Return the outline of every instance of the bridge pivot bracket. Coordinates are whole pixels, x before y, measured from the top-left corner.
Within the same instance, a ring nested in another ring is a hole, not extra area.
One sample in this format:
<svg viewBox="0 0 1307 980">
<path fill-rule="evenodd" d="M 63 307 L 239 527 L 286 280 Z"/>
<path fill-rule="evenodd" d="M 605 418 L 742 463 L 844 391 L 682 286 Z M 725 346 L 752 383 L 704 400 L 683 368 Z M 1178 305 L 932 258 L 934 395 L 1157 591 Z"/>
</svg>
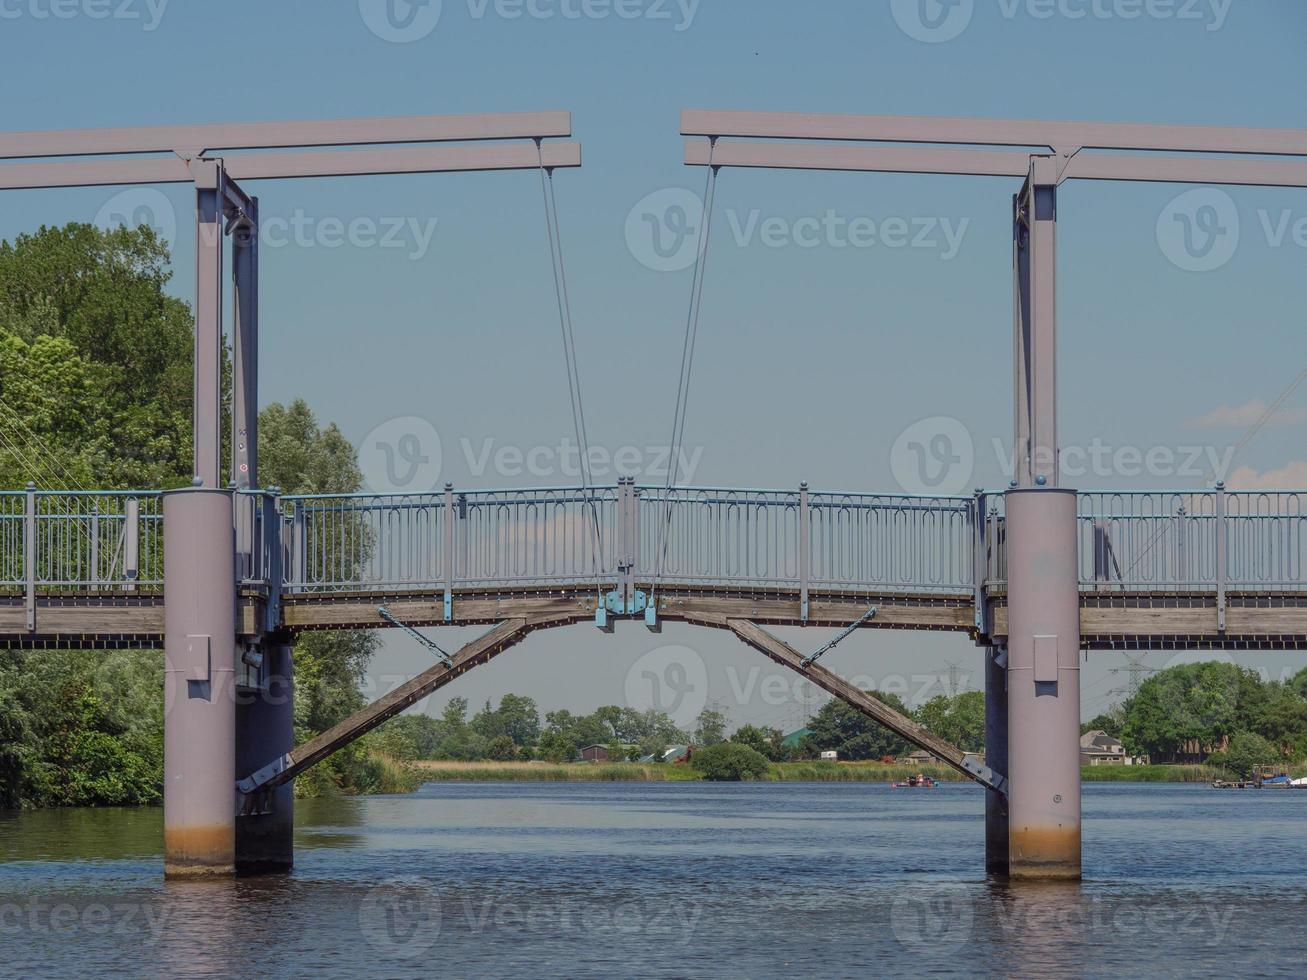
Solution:
<svg viewBox="0 0 1307 980">
<path fill-rule="evenodd" d="M 649 607 L 647 594 L 639 590 L 634 590 L 628 600 L 623 590 L 614 590 L 607 593 L 604 597 L 604 606 L 606 610 L 614 615 L 627 615 L 631 616 L 646 613 Z"/>
<path fill-rule="evenodd" d="M 1004 796 L 1008 795 L 1008 779 L 986 765 L 968 756 L 962 763 L 963 769 L 970 773 L 985 787 L 1000 793 Z"/>
<path fill-rule="evenodd" d="M 378 607 L 377 611 L 379 616 L 396 627 L 402 630 L 437 655 L 446 668 L 453 669 L 454 665 L 452 656 L 441 648 L 433 641 L 416 630 L 398 619 L 384 605 Z"/>
<path fill-rule="evenodd" d="M 852 623 L 831 640 L 809 656 L 802 660 L 801 667 L 806 669 L 850 635 L 858 628 L 875 616 L 877 612 L 877 606 L 872 606 L 858 619 Z"/>
<path fill-rule="evenodd" d="M 247 797 L 254 795 L 267 783 L 282 772 L 292 763 L 289 755 L 283 755 L 246 777 L 237 781 L 236 786 L 238 792 Z"/>
</svg>

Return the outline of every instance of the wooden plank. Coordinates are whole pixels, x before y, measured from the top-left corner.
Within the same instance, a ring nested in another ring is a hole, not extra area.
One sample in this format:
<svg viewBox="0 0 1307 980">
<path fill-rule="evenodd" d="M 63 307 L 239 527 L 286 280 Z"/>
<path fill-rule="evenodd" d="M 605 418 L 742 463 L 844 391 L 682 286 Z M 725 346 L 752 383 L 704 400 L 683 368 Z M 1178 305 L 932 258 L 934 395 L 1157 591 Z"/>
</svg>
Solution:
<svg viewBox="0 0 1307 980">
<path fill-rule="evenodd" d="M 328 595 L 321 600 L 313 600 L 297 597 L 295 601 L 283 605 L 283 623 L 290 629 L 338 629 L 389 628 L 390 624 L 381 618 L 377 611 L 379 605 L 384 604 L 396 618 L 412 626 L 445 625 L 443 599 L 411 598 L 394 599 L 360 598 L 333 602 Z M 454 599 L 452 625 L 497 622 L 507 619 L 545 616 L 583 618 L 594 614 L 595 598 L 591 593 L 587 600 L 564 596 L 530 596 Z"/>
<path fill-rule="evenodd" d="M 163 634 L 164 612 L 162 603 L 154 605 L 115 606 L 111 605 L 59 606 L 37 605 L 37 631 L 33 634 L 27 633 L 24 612 L 21 606 L 0 606 L 0 634 L 25 634 L 34 639 L 44 636 L 68 635 L 83 636 L 130 634 L 132 635 Z"/>
<path fill-rule="evenodd" d="M 442 663 L 433 666 L 343 721 L 306 742 L 288 754 L 286 766 L 266 780 L 257 781 L 259 789 L 269 789 L 287 782 L 310 767 L 412 705 L 476 665 L 487 661 L 524 638 L 532 627 L 525 619 L 513 619 L 505 622 L 457 651 L 452 657 L 453 667 L 447 667 Z"/>
<path fill-rule="evenodd" d="M 913 744 L 923 748 L 968 778 L 997 789 L 1002 789 L 1001 782 L 991 782 L 966 766 L 966 753 L 817 663 L 804 665 L 804 656 L 788 644 L 749 621 L 729 618 L 724 625 L 747 643 L 774 661 L 793 670 Z"/>
</svg>

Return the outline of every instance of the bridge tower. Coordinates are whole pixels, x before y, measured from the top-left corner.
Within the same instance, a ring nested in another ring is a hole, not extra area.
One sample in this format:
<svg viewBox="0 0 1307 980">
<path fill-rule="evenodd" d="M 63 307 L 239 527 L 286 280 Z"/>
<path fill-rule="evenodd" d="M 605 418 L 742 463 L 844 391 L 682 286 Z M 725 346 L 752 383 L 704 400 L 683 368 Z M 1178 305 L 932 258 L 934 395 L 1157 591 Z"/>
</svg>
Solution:
<svg viewBox="0 0 1307 980">
<path fill-rule="evenodd" d="M 1006 496 L 1006 528 L 1008 620 L 1006 658 L 1006 732 L 994 731 L 995 747 L 1005 742 L 1008 791 L 1006 813 L 992 803 L 986 808 L 988 863 L 998 864 L 997 843 L 1006 822 L 1008 875 L 1018 878 L 1080 878 L 1081 868 L 1081 788 L 1079 758 L 1080 683 L 1079 674 L 1080 638 L 1075 491 L 1059 485 L 1057 433 L 1055 277 L 1058 157 L 1033 155 L 1027 181 L 1014 199 L 1015 474 Z M 1001 677 L 987 670 L 987 679 L 996 689 Z M 1001 708 L 996 697 L 987 707 Z"/>
</svg>

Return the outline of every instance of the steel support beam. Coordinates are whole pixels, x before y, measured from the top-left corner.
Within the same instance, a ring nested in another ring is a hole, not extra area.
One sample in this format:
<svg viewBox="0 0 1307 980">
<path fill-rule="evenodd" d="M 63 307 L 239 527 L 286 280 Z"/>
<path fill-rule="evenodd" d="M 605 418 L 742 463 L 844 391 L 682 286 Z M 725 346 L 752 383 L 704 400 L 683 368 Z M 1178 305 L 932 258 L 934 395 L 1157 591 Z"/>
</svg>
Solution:
<svg viewBox="0 0 1307 980">
<path fill-rule="evenodd" d="M 581 145 L 571 142 L 545 143 L 538 149 L 533 145 L 505 144 L 355 151 L 330 151 L 302 154 L 245 154 L 223 158 L 229 176 L 238 180 L 318 178 L 334 176 L 412 174 L 421 173 L 537 169 L 542 159 L 545 166 L 552 169 L 575 168 L 581 166 Z M 175 157 L 9 164 L 0 165 L 0 189 L 30 189 L 89 186 L 186 183 L 193 179 L 190 167 L 208 158 L 198 158 L 189 162 Z"/>
<path fill-rule="evenodd" d="M 712 165 L 722 167 L 1022 177 L 1028 173 L 1030 154 L 1019 152 L 868 145 L 804 143 L 732 142 L 719 140 L 712 152 Z M 1307 187 L 1307 163 L 1281 160 L 1122 155 L 1082 153 L 1069 157 L 1059 155 L 1059 183 L 1068 179 L 1218 184 L 1246 186 Z M 686 140 L 684 163 L 691 166 L 706 166 L 709 161 L 709 144 L 702 140 Z"/>
<path fill-rule="evenodd" d="M 565 137 L 571 136 L 571 119 L 569 111 L 425 116 L 143 127 L 0 133 L 0 158 L 22 158 L 192 151 L 197 155 L 210 150 L 226 150 L 332 146 Z"/>
<path fill-rule="evenodd" d="M 1015 314 L 1016 348 L 1014 478 L 1019 487 L 1058 485 L 1056 373 L 1056 224 L 1057 206 L 1056 161 L 1049 157 L 1033 157 L 1027 182 L 1014 200 Z"/>
<path fill-rule="evenodd" d="M 236 709 L 236 743 L 234 776 L 238 778 L 261 764 L 271 753 L 288 752 L 294 743 L 294 711 L 293 648 L 290 644 L 270 639 L 261 645 L 262 663 L 259 669 L 257 686 L 246 690 L 239 696 Z M 235 824 L 235 868 L 238 873 L 264 873 L 288 871 L 293 865 L 293 830 L 294 796 L 292 784 L 286 784 L 243 799 Z"/>
<path fill-rule="evenodd" d="M 164 828 L 165 874 L 173 878 L 231 874 L 235 867 L 235 798 L 229 781 L 236 765 L 235 644 L 236 633 L 233 507 L 232 492 L 210 488 L 189 488 L 164 494 L 165 687 L 164 714 Z"/>
<path fill-rule="evenodd" d="M 193 434 L 194 474 L 204 487 L 215 488 L 222 485 L 221 434 L 222 373 L 224 357 L 222 338 L 223 316 L 223 272 L 225 192 L 225 176 L 221 161 L 196 161 L 193 165 L 196 196 L 196 301 L 195 305 Z"/>
<path fill-rule="evenodd" d="M 681 134 L 688 136 L 954 144 L 1030 147 L 1069 152 L 1083 148 L 1169 152 L 1196 152 L 1307 156 L 1307 130 L 1095 122 L 1006 120 L 959 118 L 684 109 L 681 116 Z"/>
<path fill-rule="evenodd" d="M 984 649 L 985 663 L 985 762 L 991 769 L 1005 773 L 1010 771 L 1008 744 L 1008 706 L 1006 666 L 1006 652 L 1000 648 L 987 645 Z M 1009 875 L 1009 836 L 1008 803 L 1006 794 L 987 789 L 985 812 L 986 871 L 991 875 L 1005 876 Z"/>
<path fill-rule="evenodd" d="M 258 236 L 258 203 L 256 198 L 250 200 L 249 210 L 235 228 L 232 236 L 234 313 L 233 320 L 233 372 L 231 446 L 232 455 L 231 476 L 238 489 L 258 487 L 257 463 L 258 455 L 258 320 L 259 252 Z"/>
</svg>

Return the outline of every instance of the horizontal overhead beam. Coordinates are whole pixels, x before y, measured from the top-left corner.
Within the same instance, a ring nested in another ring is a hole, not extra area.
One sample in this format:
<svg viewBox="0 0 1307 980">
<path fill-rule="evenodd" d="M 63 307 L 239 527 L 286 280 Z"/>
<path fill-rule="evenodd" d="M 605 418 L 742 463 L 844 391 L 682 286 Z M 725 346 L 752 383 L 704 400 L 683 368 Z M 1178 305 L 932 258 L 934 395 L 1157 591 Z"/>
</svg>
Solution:
<svg viewBox="0 0 1307 980">
<path fill-rule="evenodd" d="M 1000 176 L 1024 178 L 1030 170 L 1030 154 L 1009 151 L 965 150 L 907 147 L 890 147 L 808 143 L 718 142 L 714 148 L 705 140 L 686 140 L 685 164 L 695 166 L 714 165 L 728 167 Z M 1224 158 L 1158 157 L 1081 153 L 1070 159 L 1062 178 L 1265 186 L 1307 187 L 1307 162 Z"/>
<path fill-rule="evenodd" d="M 682 112 L 681 133 L 687 136 L 925 143 L 1038 147 L 1069 151 L 1081 148 L 1284 155 L 1307 155 L 1307 130 L 1049 121 L 1021 121 L 934 117 L 880 116 L 686 109 Z"/>
<path fill-rule="evenodd" d="M 541 112 L 377 118 L 71 130 L 43 132 L 0 133 L 0 158 L 19 158 L 140 153 L 187 152 L 199 153 L 216 150 L 316 147 L 477 140 L 571 137 L 571 119 L 569 111 Z"/>
<path fill-rule="evenodd" d="M 283 179 L 316 177 L 526 169 L 536 169 L 542 161 L 546 168 L 573 168 L 581 165 L 581 146 L 573 141 L 541 144 L 502 144 L 277 154 L 246 154 L 224 158 L 226 173 L 235 180 Z M 24 189 L 131 184 L 189 183 L 194 179 L 186 162 L 177 157 L 7 164 L 0 165 L 0 189 Z"/>
</svg>

